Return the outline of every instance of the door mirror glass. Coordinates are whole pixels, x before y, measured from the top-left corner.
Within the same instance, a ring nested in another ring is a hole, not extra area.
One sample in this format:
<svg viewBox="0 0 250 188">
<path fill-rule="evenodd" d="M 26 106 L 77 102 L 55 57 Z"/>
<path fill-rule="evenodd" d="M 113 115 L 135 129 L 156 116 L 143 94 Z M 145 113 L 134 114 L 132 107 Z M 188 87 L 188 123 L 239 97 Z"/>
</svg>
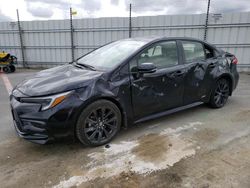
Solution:
<svg viewBox="0 0 250 188">
<path fill-rule="evenodd" d="M 155 67 L 154 63 L 148 62 L 144 62 L 146 63 L 143 63 L 139 65 L 138 66 L 138 72 L 143 73 L 152 73 L 156 71 L 156 65 Z"/>
</svg>

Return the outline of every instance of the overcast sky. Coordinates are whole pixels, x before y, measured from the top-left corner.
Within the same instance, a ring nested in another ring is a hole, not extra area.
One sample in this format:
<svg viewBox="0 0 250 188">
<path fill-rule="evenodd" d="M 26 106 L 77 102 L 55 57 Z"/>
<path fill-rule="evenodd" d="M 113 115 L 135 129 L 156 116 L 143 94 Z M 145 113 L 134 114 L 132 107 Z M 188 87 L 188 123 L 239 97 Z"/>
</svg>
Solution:
<svg viewBox="0 0 250 188">
<path fill-rule="evenodd" d="M 78 12 L 74 18 L 98 17 L 107 17 L 128 16 L 129 3 L 132 3 L 132 16 L 152 15 L 173 14 L 198 14 L 206 12 L 207 0 L 70 0 L 72 1 L 66 0 L 0 0 L 0 21 L 12 21 L 16 20 L 16 9 L 19 9 L 20 19 L 23 20 L 42 20 L 61 19 L 65 19 L 69 17 L 69 8 L 71 7 Z M 250 0 L 211 0 L 211 12 L 216 13 L 239 12 L 250 11 Z"/>
</svg>

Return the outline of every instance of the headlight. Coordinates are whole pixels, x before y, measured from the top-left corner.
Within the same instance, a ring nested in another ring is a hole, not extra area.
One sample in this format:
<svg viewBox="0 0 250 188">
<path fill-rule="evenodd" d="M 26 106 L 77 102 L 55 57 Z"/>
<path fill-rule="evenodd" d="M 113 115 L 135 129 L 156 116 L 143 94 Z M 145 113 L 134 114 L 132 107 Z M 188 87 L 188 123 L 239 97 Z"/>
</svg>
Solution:
<svg viewBox="0 0 250 188">
<path fill-rule="evenodd" d="M 41 111 L 42 110 L 46 110 L 51 108 L 59 104 L 60 103 L 68 96 L 73 92 L 71 91 L 67 92 L 66 92 L 54 95 L 43 97 L 38 97 L 26 98 L 22 98 L 21 97 L 20 102 L 29 103 L 38 103 L 42 105 Z"/>
</svg>

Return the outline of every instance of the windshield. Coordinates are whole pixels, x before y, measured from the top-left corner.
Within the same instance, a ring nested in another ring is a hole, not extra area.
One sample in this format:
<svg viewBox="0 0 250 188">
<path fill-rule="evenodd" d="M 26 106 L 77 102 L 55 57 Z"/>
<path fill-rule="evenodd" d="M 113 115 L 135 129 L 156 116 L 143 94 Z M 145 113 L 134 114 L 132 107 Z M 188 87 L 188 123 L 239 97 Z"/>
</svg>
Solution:
<svg viewBox="0 0 250 188">
<path fill-rule="evenodd" d="M 77 61 L 77 63 L 81 64 L 90 65 L 98 69 L 105 70 L 110 70 L 119 64 L 124 60 L 130 55 L 144 45 L 147 42 L 141 41 L 123 40 L 121 41 L 117 41 L 104 46 L 84 56 Z"/>
</svg>

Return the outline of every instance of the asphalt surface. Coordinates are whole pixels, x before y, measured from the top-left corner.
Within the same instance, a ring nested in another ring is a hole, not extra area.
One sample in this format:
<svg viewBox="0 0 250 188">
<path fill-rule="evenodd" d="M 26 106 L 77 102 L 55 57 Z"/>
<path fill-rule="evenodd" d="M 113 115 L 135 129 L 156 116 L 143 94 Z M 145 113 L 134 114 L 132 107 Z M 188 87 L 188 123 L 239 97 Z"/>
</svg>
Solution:
<svg viewBox="0 0 250 188">
<path fill-rule="evenodd" d="M 87 148 L 78 143 L 67 141 L 42 146 L 30 143 L 17 137 L 14 130 L 9 105 L 8 93 L 6 87 L 6 78 L 0 73 L 0 177 L 1 187 L 71 187 L 75 186 L 84 187 L 206 187 L 250 187 L 250 75 L 246 73 L 240 75 L 239 85 L 224 108 L 218 109 L 212 109 L 204 105 L 193 108 L 151 121 L 136 125 L 120 133 L 107 147 Z M 35 70 L 18 70 L 16 73 L 5 75 L 13 86 L 35 73 Z"/>
</svg>

